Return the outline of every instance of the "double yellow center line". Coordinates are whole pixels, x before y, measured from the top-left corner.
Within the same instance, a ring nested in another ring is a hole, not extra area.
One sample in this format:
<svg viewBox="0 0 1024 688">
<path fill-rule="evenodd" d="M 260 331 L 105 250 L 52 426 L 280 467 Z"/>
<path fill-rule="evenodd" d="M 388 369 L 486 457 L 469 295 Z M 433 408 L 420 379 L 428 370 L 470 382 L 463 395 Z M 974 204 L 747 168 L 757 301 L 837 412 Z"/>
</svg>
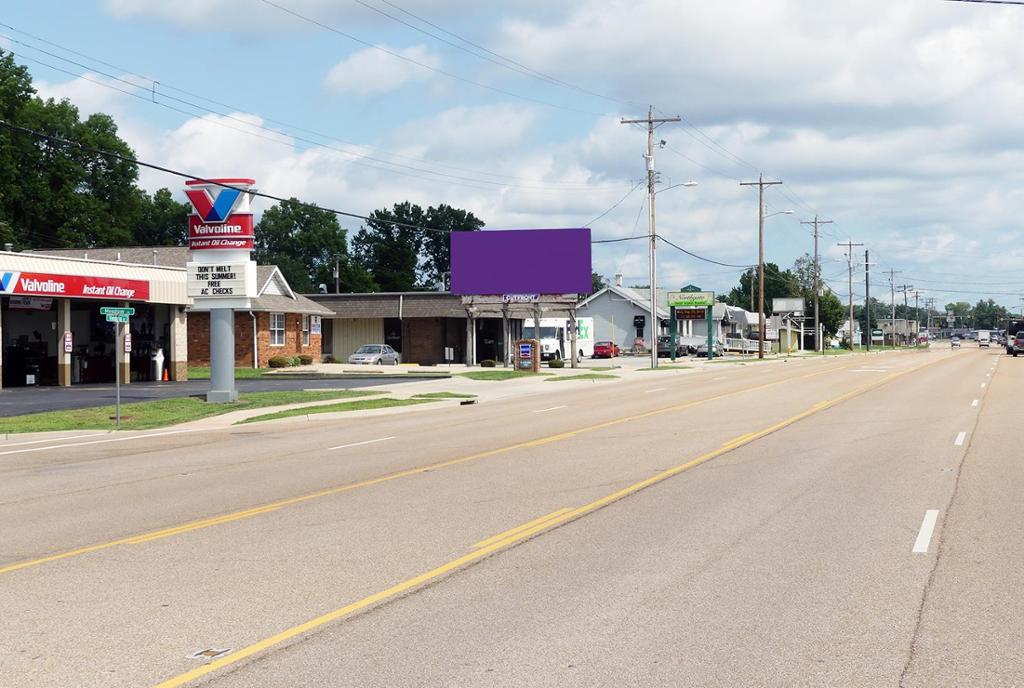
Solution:
<svg viewBox="0 0 1024 688">
<path fill-rule="evenodd" d="M 126 545 L 136 545 L 257 516 L 295 505 L 441 469 L 468 463 L 516 450 L 536 447 L 572 438 L 584 434 L 634 421 L 682 410 L 703 404 L 787 383 L 847 369 L 858 364 L 854 364 L 833 368 L 762 384 L 620 418 L 533 440 L 526 441 L 453 459 L 420 466 L 353 483 L 333 487 L 233 512 L 53 554 L 0 567 L 0 575 L 49 563 Z"/>
<path fill-rule="evenodd" d="M 539 534 L 580 518 L 611 504 L 791 425 L 895 379 L 945 359 L 937 359 L 918 366 L 891 374 L 879 380 L 832 399 L 815 404 L 806 410 L 771 426 L 733 439 L 714 450 L 574 509 L 564 508 L 476 543 L 473 551 L 426 572 L 240 649 L 212 662 L 159 683 L 153 688 L 177 688 L 225 667 L 229 666 L 315 629 L 393 598 L 464 567 L 482 560 L 499 551 L 530 539 Z"/>
</svg>

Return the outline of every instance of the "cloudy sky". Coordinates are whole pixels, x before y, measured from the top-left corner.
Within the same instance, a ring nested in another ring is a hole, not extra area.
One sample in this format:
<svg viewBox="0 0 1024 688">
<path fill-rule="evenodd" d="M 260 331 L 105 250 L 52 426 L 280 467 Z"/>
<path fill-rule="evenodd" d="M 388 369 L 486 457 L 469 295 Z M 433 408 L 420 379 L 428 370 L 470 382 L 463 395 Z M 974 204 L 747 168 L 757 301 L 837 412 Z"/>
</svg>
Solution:
<svg viewBox="0 0 1024 688">
<path fill-rule="evenodd" d="M 70 98 L 84 112 L 109 111 L 141 159 L 202 175 L 254 176 L 263 190 L 361 214 L 404 200 L 469 208 L 492 228 L 591 226 L 597 239 L 628 237 L 647 231 L 643 189 L 645 132 L 618 120 L 643 116 L 648 105 L 684 121 L 660 127 L 658 233 L 680 246 L 721 263 L 743 265 L 757 260 L 756 191 L 738 184 L 762 174 L 785 182 L 767 191 L 770 214 L 767 231 L 767 259 L 787 266 L 813 246 L 808 221 L 816 214 L 835 221 L 822 234 L 823 273 L 843 299 L 848 294 L 842 240 L 862 243 L 871 251 L 873 295 L 889 289 L 881 273 L 895 268 L 897 284 L 911 284 L 939 302 L 990 297 L 1017 310 L 1024 295 L 1024 236 L 1019 218 L 1024 199 L 1024 8 L 930 0 L 512 0 L 500 4 L 460 0 L 140 0 L 6 2 L 0 41 L 30 68 L 41 96 Z M 740 271 L 696 259 L 663 245 L 659 253 L 660 284 L 727 291 Z M 594 246 L 594 269 L 608 276 L 621 271 L 628 283 L 647 283 L 646 244 L 639 240 Z M 141 181 L 148 189 L 181 187 L 180 179 L 146 172 Z M 861 264 L 853 293 L 864 295 Z M 666 188 L 693 179 L 697 187 Z"/>
</svg>

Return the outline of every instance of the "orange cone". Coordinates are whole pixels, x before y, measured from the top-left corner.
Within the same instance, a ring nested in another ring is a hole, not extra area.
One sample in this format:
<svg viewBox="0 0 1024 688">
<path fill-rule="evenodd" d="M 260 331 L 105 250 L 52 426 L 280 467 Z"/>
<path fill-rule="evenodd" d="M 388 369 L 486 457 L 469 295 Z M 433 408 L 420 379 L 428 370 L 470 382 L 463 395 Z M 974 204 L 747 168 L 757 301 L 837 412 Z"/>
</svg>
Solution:
<svg viewBox="0 0 1024 688">
<path fill-rule="evenodd" d="M 162 381 L 169 381 L 169 373 L 167 368 L 164 368 L 162 377 Z"/>
</svg>

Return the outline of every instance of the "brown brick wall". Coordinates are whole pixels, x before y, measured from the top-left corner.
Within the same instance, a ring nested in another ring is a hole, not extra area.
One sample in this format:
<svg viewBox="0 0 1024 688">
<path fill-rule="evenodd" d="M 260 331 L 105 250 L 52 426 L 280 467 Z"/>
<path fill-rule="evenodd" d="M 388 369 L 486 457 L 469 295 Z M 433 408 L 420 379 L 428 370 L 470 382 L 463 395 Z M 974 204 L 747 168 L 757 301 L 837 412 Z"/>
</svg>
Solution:
<svg viewBox="0 0 1024 688">
<path fill-rule="evenodd" d="M 321 335 L 311 334 L 309 346 L 302 346 L 301 315 L 292 313 L 285 314 L 285 346 L 270 346 L 270 313 L 257 313 L 257 333 L 259 360 L 259 367 L 268 367 L 267 360 L 273 356 L 296 356 L 302 354 L 312 355 L 315 361 L 321 360 Z M 209 313 L 191 312 L 188 316 L 188 344 L 189 366 L 209 366 Z M 236 365 L 243 367 L 253 366 L 253 349 L 252 345 L 253 325 L 251 316 L 246 311 L 235 312 L 235 345 Z"/>
</svg>

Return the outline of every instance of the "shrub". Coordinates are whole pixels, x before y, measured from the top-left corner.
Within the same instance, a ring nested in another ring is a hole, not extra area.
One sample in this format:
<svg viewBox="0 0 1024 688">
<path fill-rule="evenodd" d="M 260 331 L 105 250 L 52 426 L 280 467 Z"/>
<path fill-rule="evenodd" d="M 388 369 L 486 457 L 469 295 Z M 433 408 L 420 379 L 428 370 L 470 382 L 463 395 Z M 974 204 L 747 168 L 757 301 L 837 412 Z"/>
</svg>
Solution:
<svg viewBox="0 0 1024 688">
<path fill-rule="evenodd" d="M 335 358 L 331 355 L 327 355 L 322 357 L 322 361 L 323 363 L 332 364 L 337 362 Z"/>
<path fill-rule="evenodd" d="M 486 359 L 479 362 L 480 367 L 487 368 L 495 368 L 497 364 L 496 360 Z"/>
<path fill-rule="evenodd" d="M 548 368 L 554 368 L 559 369 L 564 368 L 564 361 L 560 358 L 551 359 L 548 363 Z"/>
<path fill-rule="evenodd" d="M 314 358 L 313 356 L 304 354 L 298 357 L 302 365 L 312 365 Z"/>
<path fill-rule="evenodd" d="M 289 366 L 289 358 L 284 356 L 274 356 L 269 359 L 268 362 L 269 367 L 274 368 L 283 368 Z"/>
<path fill-rule="evenodd" d="M 288 366 L 292 367 L 300 365 L 300 360 L 298 356 L 289 356 L 288 359 Z"/>
</svg>

